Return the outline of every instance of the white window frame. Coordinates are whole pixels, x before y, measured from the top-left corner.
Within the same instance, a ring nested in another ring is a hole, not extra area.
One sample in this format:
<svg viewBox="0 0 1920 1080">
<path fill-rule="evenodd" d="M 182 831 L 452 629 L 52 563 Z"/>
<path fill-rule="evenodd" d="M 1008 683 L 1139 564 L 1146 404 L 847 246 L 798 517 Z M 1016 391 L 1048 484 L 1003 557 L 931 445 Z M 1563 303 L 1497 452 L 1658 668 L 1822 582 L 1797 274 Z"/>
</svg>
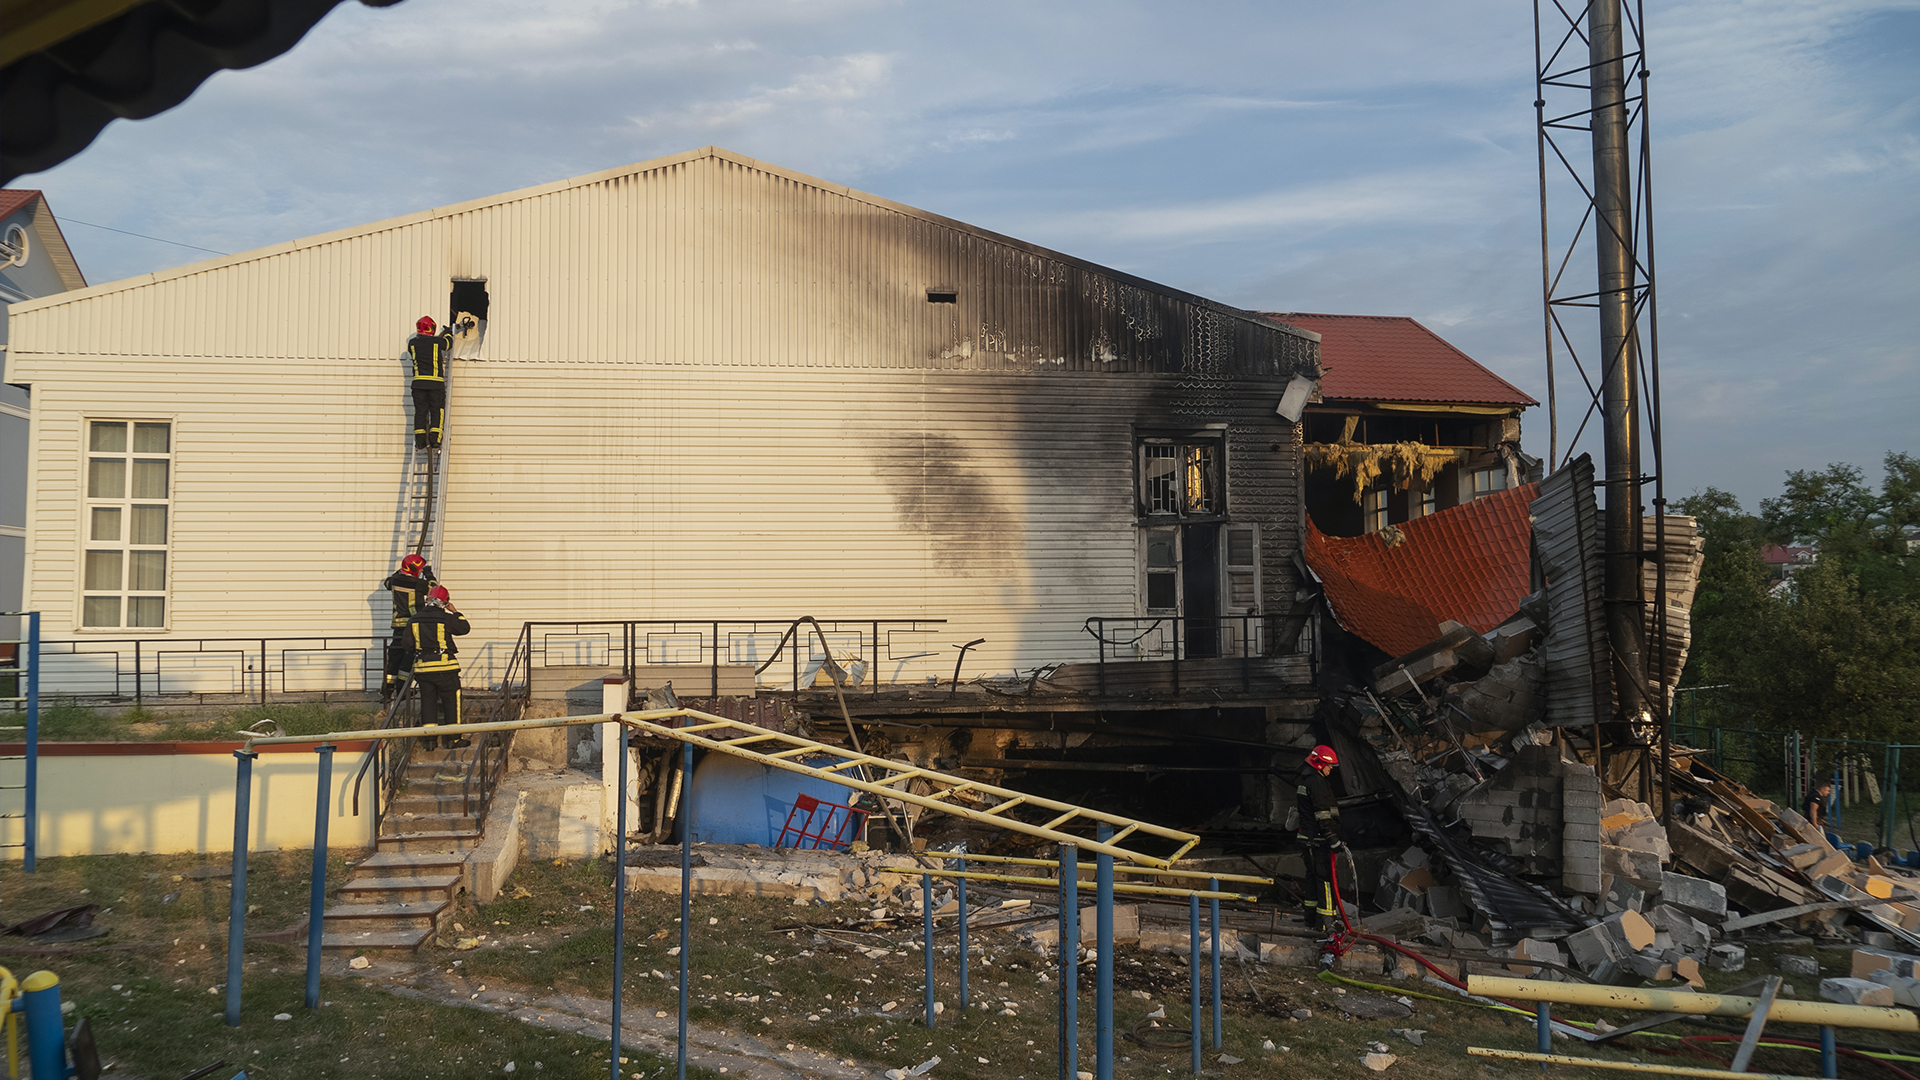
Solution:
<svg viewBox="0 0 1920 1080">
<path fill-rule="evenodd" d="M 1141 568 L 1139 610 L 1142 616 L 1178 616 L 1184 608 L 1184 586 L 1182 570 L 1182 531 L 1177 525 L 1155 525 L 1140 530 L 1139 564 Z M 1170 577 L 1174 587 L 1174 604 L 1170 607 L 1154 607 L 1149 604 L 1151 578 L 1156 576 Z M 1156 538 L 1171 541 L 1173 553 L 1172 568 L 1156 568 L 1151 565 L 1150 546 Z"/>
<path fill-rule="evenodd" d="M 1363 533 L 1372 533 L 1380 531 L 1390 523 L 1389 491 L 1385 486 L 1366 489 L 1362 494 Z"/>
<path fill-rule="evenodd" d="M 79 424 L 78 509 L 76 520 L 76 579 L 74 627 L 77 632 L 93 634 L 155 634 L 169 631 L 173 612 L 171 589 L 175 572 L 173 539 L 177 531 L 174 496 L 179 482 L 177 467 L 179 425 L 176 416 L 84 416 Z M 133 487 L 135 461 L 164 461 L 166 466 L 166 492 L 164 497 L 135 497 Z M 121 473 L 120 498 L 96 497 L 92 494 L 92 461 L 116 457 L 127 464 Z M 118 552 L 118 588 L 89 588 L 89 553 Z M 137 508 L 161 508 L 164 515 L 164 539 L 160 542 L 136 542 L 133 532 Z M 160 554 L 160 588 L 133 589 L 134 553 Z M 93 451 L 94 424 L 123 424 L 127 437 L 122 451 Z M 138 424 L 165 424 L 168 436 L 166 452 L 134 449 Z M 88 625 L 88 598 L 118 597 L 117 625 Z M 162 617 L 156 625 L 129 626 L 135 599 L 159 599 Z M 114 514 L 114 539 L 95 539 L 96 510 Z"/>
<path fill-rule="evenodd" d="M 1475 499 L 1496 493 L 1507 489 L 1508 474 L 1504 464 L 1470 471 L 1468 480 L 1470 496 Z M 1482 487 L 1483 478 L 1486 486 Z"/>
</svg>

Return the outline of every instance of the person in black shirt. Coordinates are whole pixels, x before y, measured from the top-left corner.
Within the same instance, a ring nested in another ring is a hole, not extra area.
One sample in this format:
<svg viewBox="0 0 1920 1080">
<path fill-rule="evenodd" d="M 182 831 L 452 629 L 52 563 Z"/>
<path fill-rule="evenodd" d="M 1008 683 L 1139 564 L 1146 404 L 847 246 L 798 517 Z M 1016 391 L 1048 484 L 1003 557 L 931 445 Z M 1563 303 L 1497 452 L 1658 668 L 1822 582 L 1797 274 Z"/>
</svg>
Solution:
<svg viewBox="0 0 1920 1080">
<path fill-rule="evenodd" d="M 1305 845 L 1305 890 L 1302 897 L 1303 915 L 1309 929 L 1321 931 L 1337 925 L 1338 910 L 1335 906 L 1330 866 L 1332 856 L 1347 849 L 1341 830 L 1337 793 L 1329 778 L 1339 761 L 1332 747 L 1319 744 L 1307 757 L 1297 777 L 1298 832 Z"/>
<path fill-rule="evenodd" d="M 445 414 L 447 362 L 453 347 L 451 332 L 436 332 L 436 324 L 430 316 L 422 316 L 416 323 L 417 333 L 409 339 L 407 348 L 412 367 L 411 395 L 414 407 L 414 437 L 416 450 L 441 446 Z"/>
<path fill-rule="evenodd" d="M 1822 779 L 1807 797 L 1802 806 L 1802 815 L 1812 825 L 1824 831 L 1829 826 L 1827 810 L 1832 790 L 1832 782 L 1827 779 Z"/>
<path fill-rule="evenodd" d="M 405 556 L 397 570 L 383 581 L 382 587 L 390 591 L 393 607 L 391 619 L 392 636 L 386 650 L 381 701 L 383 705 L 388 704 L 404 685 L 412 670 L 412 653 L 408 629 L 411 618 L 421 610 L 430 589 L 436 582 L 432 570 L 421 555 L 416 553 Z"/>
</svg>

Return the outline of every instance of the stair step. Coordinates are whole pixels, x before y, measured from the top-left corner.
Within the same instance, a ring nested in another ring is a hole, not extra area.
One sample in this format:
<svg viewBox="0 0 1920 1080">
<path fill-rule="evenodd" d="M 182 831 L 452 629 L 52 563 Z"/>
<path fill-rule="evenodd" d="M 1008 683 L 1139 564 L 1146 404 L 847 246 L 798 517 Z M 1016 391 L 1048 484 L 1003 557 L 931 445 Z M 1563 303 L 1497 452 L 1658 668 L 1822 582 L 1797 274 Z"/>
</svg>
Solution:
<svg viewBox="0 0 1920 1080">
<path fill-rule="evenodd" d="M 385 820 L 391 820 L 411 814 L 417 817 L 424 815 L 449 815 L 460 816 L 470 806 L 477 808 L 480 801 L 476 791 L 471 798 L 459 790 L 422 792 L 416 790 L 419 785 L 409 785 L 405 792 L 394 800 Z"/>
<path fill-rule="evenodd" d="M 362 929 L 375 930 L 401 930 L 424 926 L 431 928 L 436 917 L 451 906 L 451 900 L 441 898 L 408 902 L 339 904 L 323 911 L 323 929 L 345 931 Z"/>
<path fill-rule="evenodd" d="M 447 833 L 477 831 L 479 823 L 478 815 L 463 815 L 455 813 L 417 813 L 410 816 L 400 813 L 392 813 L 383 820 L 381 832 L 385 835 L 408 835 L 422 833 Z"/>
<path fill-rule="evenodd" d="M 336 899 L 341 903 L 353 904 L 366 903 L 402 903 L 451 899 L 453 891 L 461 882 L 461 874 L 448 874 L 405 876 L 356 876 L 338 889 Z"/>
<path fill-rule="evenodd" d="M 376 949 L 396 949 L 415 951 L 433 939 L 435 931 L 432 927 L 383 932 L 358 930 L 340 933 L 323 933 L 322 946 L 325 951 L 358 951 Z"/>
<path fill-rule="evenodd" d="M 419 874 L 424 871 L 464 866 L 468 856 L 465 851 L 404 853 L 393 851 L 380 851 L 357 864 L 353 868 L 357 874 L 362 871 L 377 872 L 392 872 L 396 877 L 408 873 Z"/>
<path fill-rule="evenodd" d="M 403 852 L 410 853 L 458 851 L 463 853 L 480 842 L 482 834 L 479 830 L 427 833 L 398 833 L 380 836 L 377 840 L 377 851 L 382 852 Z"/>
</svg>

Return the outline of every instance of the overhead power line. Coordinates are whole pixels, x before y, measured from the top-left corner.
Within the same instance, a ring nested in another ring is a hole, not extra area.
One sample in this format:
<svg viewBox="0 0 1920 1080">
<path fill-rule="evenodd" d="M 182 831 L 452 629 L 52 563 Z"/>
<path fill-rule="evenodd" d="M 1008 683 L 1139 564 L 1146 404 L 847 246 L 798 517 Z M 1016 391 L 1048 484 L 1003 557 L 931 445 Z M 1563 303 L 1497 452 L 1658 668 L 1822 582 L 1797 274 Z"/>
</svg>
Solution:
<svg viewBox="0 0 1920 1080">
<path fill-rule="evenodd" d="M 231 254 L 226 252 L 125 230 L 97 224 L 65 216 L 61 216 L 59 220 L 64 223 L 78 224 L 94 228 L 196 250 L 222 255 Z"/>
</svg>

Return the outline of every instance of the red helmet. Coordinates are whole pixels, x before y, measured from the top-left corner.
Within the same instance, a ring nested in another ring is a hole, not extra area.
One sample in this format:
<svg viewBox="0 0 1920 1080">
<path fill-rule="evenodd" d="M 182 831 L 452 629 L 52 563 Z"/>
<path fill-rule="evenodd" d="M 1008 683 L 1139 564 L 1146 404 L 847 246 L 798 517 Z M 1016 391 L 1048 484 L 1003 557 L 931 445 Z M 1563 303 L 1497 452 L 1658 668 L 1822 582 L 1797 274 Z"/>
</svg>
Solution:
<svg viewBox="0 0 1920 1080">
<path fill-rule="evenodd" d="M 444 605 L 450 603 L 450 594 L 444 586 L 435 585 L 428 590 L 427 601 Z"/>
<path fill-rule="evenodd" d="M 436 328 L 435 320 L 430 316 L 423 316 L 416 322 L 416 328 L 419 333 L 426 334 L 430 334 L 434 332 Z"/>
<path fill-rule="evenodd" d="M 1339 762 L 1336 752 L 1329 746 L 1322 744 L 1315 747 L 1306 758 L 1306 762 L 1309 766 L 1322 770 L 1337 766 Z"/>
<path fill-rule="evenodd" d="M 401 562 L 400 567 L 401 571 L 408 574 L 417 574 L 426 567 L 426 560 L 418 553 L 408 554 Z"/>
</svg>

